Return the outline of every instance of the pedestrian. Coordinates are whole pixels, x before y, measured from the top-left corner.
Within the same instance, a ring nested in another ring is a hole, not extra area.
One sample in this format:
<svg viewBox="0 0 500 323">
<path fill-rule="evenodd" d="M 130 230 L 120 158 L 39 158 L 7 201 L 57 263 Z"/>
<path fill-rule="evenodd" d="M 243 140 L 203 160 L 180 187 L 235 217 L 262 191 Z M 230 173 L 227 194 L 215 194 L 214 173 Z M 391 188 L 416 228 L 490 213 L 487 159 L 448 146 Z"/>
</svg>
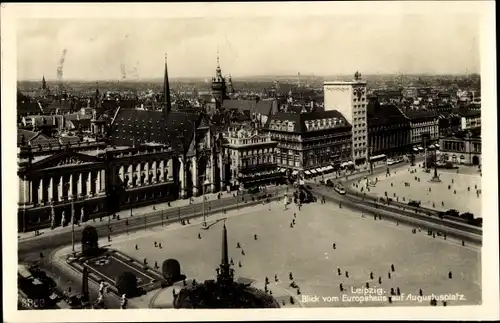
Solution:
<svg viewBox="0 0 500 323">
<path fill-rule="evenodd" d="M 159 268 L 158 265 L 157 261 L 155 261 L 154 266 L 155 269 Z"/>
<path fill-rule="evenodd" d="M 108 238 L 108 242 L 111 242 L 111 238 L 109 234 L 107 237 Z"/>
<path fill-rule="evenodd" d="M 161 250 L 162 248 L 162 246 L 161 241 L 158 245 Z"/>
<path fill-rule="evenodd" d="M 391 264 L 391 271 L 394 272 L 395 270 L 395 268 L 393 264 Z"/>
<path fill-rule="evenodd" d="M 241 246 L 239 242 L 237 242 L 237 244 L 236 248 L 241 248 Z"/>
<path fill-rule="evenodd" d="M 145 266 L 146 264 L 147 266 L 147 258 L 144 258 L 143 262 Z"/>
<path fill-rule="evenodd" d="M 243 249 L 242 248 L 241 254 L 244 255 L 245 255 L 245 253 Z"/>
<path fill-rule="evenodd" d="M 274 276 L 275 283 L 276 282 L 278 282 L 278 277 L 276 273 Z"/>
<path fill-rule="evenodd" d="M 392 304 L 392 298 L 390 295 L 388 298 L 389 303 Z"/>
<path fill-rule="evenodd" d="M 266 285 L 269 284 L 269 280 L 267 276 L 265 278 L 265 283 Z"/>
<path fill-rule="evenodd" d="M 337 244 L 333 243 L 333 249 L 336 249 L 336 245 Z"/>
<path fill-rule="evenodd" d="M 242 266 L 241 261 L 239 261 L 238 265 L 241 269 Z"/>
<path fill-rule="evenodd" d="M 449 279 L 452 279 L 452 273 L 450 270 L 448 274 Z"/>
<path fill-rule="evenodd" d="M 43 258 L 44 256 L 43 252 L 40 252 L 40 258 Z"/>
<path fill-rule="evenodd" d="M 291 271 L 289 274 L 289 279 L 292 280 L 293 280 L 293 276 Z"/>
<path fill-rule="evenodd" d="M 158 242 L 154 241 L 154 247 L 157 247 L 157 243 Z"/>
<path fill-rule="evenodd" d="M 465 246 L 465 242 L 466 241 L 462 240 L 462 246 Z"/>
<path fill-rule="evenodd" d="M 393 295 L 395 295 L 394 288 L 391 288 L 390 290 L 390 294 Z"/>
<path fill-rule="evenodd" d="M 369 282 L 366 282 L 365 284 L 366 288 L 369 288 Z"/>
<path fill-rule="evenodd" d="M 257 234 L 254 234 L 254 240 L 257 240 Z"/>
<path fill-rule="evenodd" d="M 382 282 L 381 276 L 379 276 L 378 281 L 379 284 L 383 283 Z"/>
<path fill-rule="evenodd" d="M 388 272 L 388 278 L 391 279 L 391 274 L 392 273 Z"/>
<path fill-rule="evenodd" d="M 344 284 L 340 283 L 339 286 L 341 293 L 343 290 L 343 285 Z"/>
<path fill-rule="evenodd" d="M 349 275 L 347 270 L 345 273 L 346 278 L 349 278 Z"/>
<path fill-rule="evenodd" d="M 139 248 L 137 244 L 135 246 L 135 250 L 139 250 Z"/>
<path fill-rule="evenodd" d="M 340 276 L 341 274 L 341 269 L 339 268 L 337 268 L 338 275 Z"/>
<path fill-rule="evenodd" d="M 201 239 L 201 235 L 202 234 L 198 233 L 198 239 Z"/>
<path fill-rule="evenodd" d="M 230 262 L 231 263 L 229 264 L 234 265 L 233 259 L 231 257 Z"/>
<path fill-rule="evenodd" d="M 293 228 L 293 222 L 290 223 L 290 228 Z"/>
<path fill-rule="evenodd" d="M 422 296 L 423 296 L 423 292 L 422 289 L 419 289 L 419 295 Z"/>
</svg>

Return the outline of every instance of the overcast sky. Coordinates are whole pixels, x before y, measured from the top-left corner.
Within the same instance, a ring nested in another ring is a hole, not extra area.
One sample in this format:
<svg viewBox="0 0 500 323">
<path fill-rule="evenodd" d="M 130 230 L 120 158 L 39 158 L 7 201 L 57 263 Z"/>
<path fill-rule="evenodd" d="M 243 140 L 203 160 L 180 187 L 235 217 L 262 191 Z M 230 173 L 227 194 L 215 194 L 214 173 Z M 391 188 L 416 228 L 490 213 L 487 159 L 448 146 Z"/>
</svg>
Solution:
<svg viewBox="0 0 500 323">
<path fill-rule="evenodd" d="M 171 77 L 210 77 L 215 73 L 217 49 L 219 50 L 222 70 L 235 78 L 239 76 L 312 74 L 319 75 L 351 74 L 357 70 L 365 74 L 388 73 L 429 73 L 433 74 L 479 72 L 479 16 L 460 14 L 442 16 L 437 13 L 433 15 L 341 15 L 290 17 L 185 18 L 179 19 L 29 19 L 19 21 L 17 30 L 18 66 L 18 79 L 40 79 L 43 74 L 49 80 L 56 79 L 59 63 L 63 50 L 67 50 L 63 71 L 64 79 L 121 79 L 123 66 L 128 78 L 162 78 L 164 53 L 168 53 L 169 73 Z"/>
</svg>

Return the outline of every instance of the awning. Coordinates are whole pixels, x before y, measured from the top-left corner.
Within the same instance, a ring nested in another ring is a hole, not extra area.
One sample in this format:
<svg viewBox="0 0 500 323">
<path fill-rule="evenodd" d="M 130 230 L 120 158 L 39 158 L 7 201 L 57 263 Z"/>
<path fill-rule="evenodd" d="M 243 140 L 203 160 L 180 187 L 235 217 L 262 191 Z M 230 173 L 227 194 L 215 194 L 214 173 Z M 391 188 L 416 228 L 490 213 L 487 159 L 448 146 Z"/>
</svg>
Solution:
<svg viewBox="0 0 500 323">
<path fill-rule="evenodd" d="M 438 148 L 440 147 L 440 145 L 436 143 L 434 146 Z"/>
<path fill-rule="evenodd" d="M 354 165 L 354 162 L 353 161 L 349 161 L 348 160 L 347 165 Z"/>
<path fill-rule="evenodd" d="M 341 167 L 345 167 L 349 164 L 347 162 L 343 162 L 340 166 Z"/>
<path fill-rule="evenodd" d="M 311 174 L 309 170 L 306 170 L 305 173 L 306 175 L 310 175 Z"/>
<path fill-rule="evenodd" d="M 322 168 L 318 168 L 315 170 L 319 173 L 323 172 L 322 171 Z"/>
<path fill-rule="evenodd" d="M 327 165 L 327 170 L 332 170 L 335 168 L 333 166 L 329 165 L 328 167 Z"/>
<path fill-rule="evenodd" d="M 298 174 L 298 171 L 296 170 L 295 169 L 292 173 L 292 175 L 294 175 Z"/>
<path fill-rule="evenodd" d="M 312 169 L 310 170 L 312 174 L 316 174 L 317 173 L 315 169 Z"/>
<path fill-rule="evenodd" d="M 280 168 L 280 172 L 286 172 L 286 169 L 284 168 Z"/>
<path fill-rule="evenodd" d="M 414 151 L 418 151 L 418 148 L 414 147 L 413 149 Z"/>
<path fill-rule="evenodd" d="M 422 151 L 423 150 L 425 149 L 421 147 L 418 147 L 418 149 Z"/>
<path fill-rule="evenodd" d="M 430 145 L 429 148 L 429 149 L 433 149 L 436 147 L 434 145 Z"/>
</svg>

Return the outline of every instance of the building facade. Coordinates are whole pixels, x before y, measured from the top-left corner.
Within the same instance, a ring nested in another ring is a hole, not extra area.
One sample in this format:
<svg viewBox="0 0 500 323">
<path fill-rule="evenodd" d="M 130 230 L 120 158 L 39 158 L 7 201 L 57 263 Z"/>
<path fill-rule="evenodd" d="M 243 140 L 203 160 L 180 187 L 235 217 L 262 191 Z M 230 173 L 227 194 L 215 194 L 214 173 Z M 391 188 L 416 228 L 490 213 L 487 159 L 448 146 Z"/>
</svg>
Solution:
<svg viewBox="0 0 500 323">
<path fill-rule="evenodd" d="M 475 128 L 477 129 L 464 131 L 440 139 L 440 156 L 437 158 L 445 162 L 451 162 L 456 164 L 475 165 L 482 165 L 482 158 L 481 137 L 480 128 Z"/>
<path fill-rule="evenodd" d="M 353 82 L 324 82 L 324 107 L 325 111 L 335 110 L 340 112 L 352 126 L 352 159 L 357 166 L 368 162 L 368 140 L 367 117 L 367 100 L 366 81 L 361 80 L 361 75 L 357 72 Z"/>
<path fill-rule="evenodd" d="M 422 145 L 424 137 L 428 138 L 430 142 L 426 142 L 425 145 L 429 146 L 437 142 L 439 138 L 439 117 L 437 113 L 433 111 L 412 110 L 404 112 L 406 116 L 410 122 L 410 144 L 414 146 Z"/>
<path fill-rule="evenodd" d="M 278 142 L 276 159 L 277 163 L 280 168 L 288 171 L 292 175 L 296 175 L 303 171 L 308 176 L 307 171 L 316 171 L 320 169 L 334 170 L 332 166 L 351 159 L 352 127 L 339 111 L 331 110 L 325 111 L 302 113 L 293 113 L 279 112 L 271 116 L 268 120 L 264 130 L 269 133 L 272 139 Z"/>
<path fill-rule="evenodd" d="M 226 170 L 222 136 L 214 131 L 209 119 L 205 114 L 186 112 L 172 111 L 171 107 L 167 68 L 165 63 L 163 110 L 150 111 L 119 107 L 114 114 L 107 131 L 106 142 L 76 142 L 37 135 L 23 130 L 30 138 L 18 139 L 19 206 L 18 210 L 20 231 L 70 223 L 72 211 L 77 219 L 107 215 L 125 209 L 199 195 L 202 191 L 215 192 L 227 186 L 224 169 Z M 45 138 L 48 143 L 43 145 L 36 141 Z M 96 131 L 100 131 L 103 124 L 99 124 Z M 94 116 L 93 121 L 100 120 Z"/>
<path fill-rule="evenodd" d="M 383 155 L 390 157 L 400 156 L 406 153 L 410 150 L 410 141 L 411 131 L 410 122 L 398 107 L 392 104 L 380 104 L 377 98 L 370 98 L 367 110 L 368 120 L 368 128 L 369 148 L 370 158 L 374 156 Z"/>
<path fill-rule="evenodd" d="M 283 173 L 278 170 L 276 159 L 276 154 L 278 142 L 271 140 L 270 134 L 262 134 L 256 129 L 248 127 L 231 127 L 223 133 L 224 140 L 224 144 L 223 148 L 228 159 L 227 181 L 234 187 L 247 187 L 281 181 Z"/>
</svg>

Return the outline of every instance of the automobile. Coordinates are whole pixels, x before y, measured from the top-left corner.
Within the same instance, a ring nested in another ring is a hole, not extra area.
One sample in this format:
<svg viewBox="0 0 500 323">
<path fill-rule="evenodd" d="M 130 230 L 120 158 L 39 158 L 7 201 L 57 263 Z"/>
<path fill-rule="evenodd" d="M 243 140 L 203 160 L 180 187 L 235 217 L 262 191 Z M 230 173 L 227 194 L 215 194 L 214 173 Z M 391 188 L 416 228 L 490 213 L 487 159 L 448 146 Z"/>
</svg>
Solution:
<svg viewBox="0 0 500 323">
<path fill-rule="evenodd" d="M 470 221 L 474 219 L 474 214 L 469 212 L 461 213 L 459 217 L 466 220 Z"/>
<path fill-rule="evenodd" d="M 408 203 L 409 206 L 418 207 L 420 207 L 421 202 L 420 201 L 410 200 Z"/>
<path fill-rule="evenodd" d="M 450 210 L 445 211 L 445 215 L 453 216 L 455 217 L 459 217 L 459 212 L 457 210 L 453 209 L 448 209 Z"/>
<path fill-rule="evenodd" d="M 334 184 L 329 178 L 326 182 L 326 186 L 331 187 L 335 186 L 334 185 Z"/>
<path fill-rule="evenodd" d="M 308 189 L 312 189 L 313 188 L 309 185 L 306 185 L 307 190 Z"/>
<path fill-rule="evenodd" d="M 342 195 L 345 195 L 346 193 L 345 189 L 342 186 L 338 185 L 334 187 L 334 190 L 338 193 Z"/>
<path fill-rule="evenodd" d="M 324 185 L 325 183 L 325 181 L 324 180 L 320 180 L 319 183 L 319 184 Z"/>
</svg>

